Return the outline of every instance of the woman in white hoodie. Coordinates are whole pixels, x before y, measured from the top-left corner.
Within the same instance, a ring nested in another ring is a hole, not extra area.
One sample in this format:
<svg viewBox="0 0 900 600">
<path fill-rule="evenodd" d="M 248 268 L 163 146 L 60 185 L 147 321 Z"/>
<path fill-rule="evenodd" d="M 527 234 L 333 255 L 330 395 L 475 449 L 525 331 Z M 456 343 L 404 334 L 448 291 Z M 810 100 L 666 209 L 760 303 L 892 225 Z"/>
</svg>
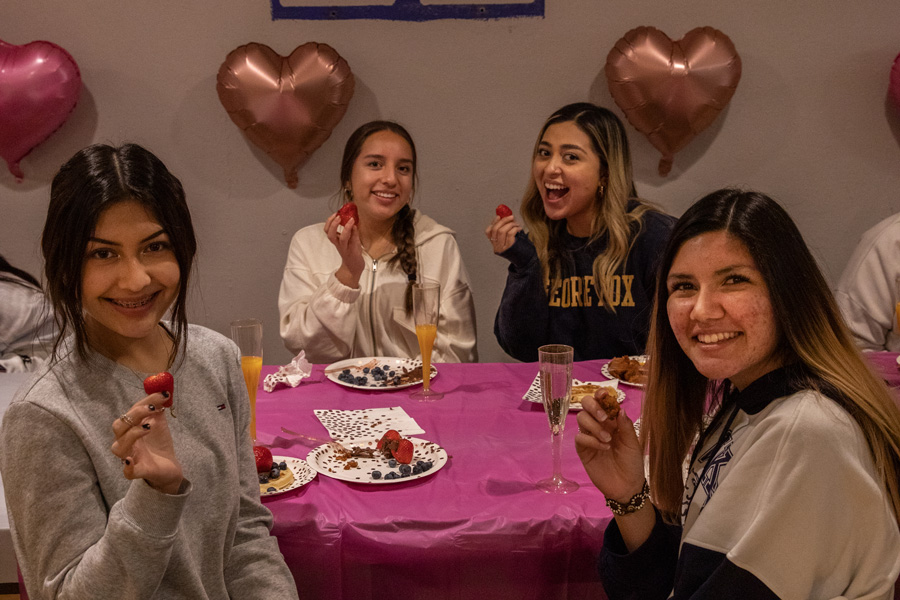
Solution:
<svg viewBox="0 0 900 600">
<path fill-rule="evenodd" d="M 411 289 L 414 281 L 441 283 L 440 320 L 432 357 L 435 362 L 477 362 L 474 302 L 454 232 L 410 207 L 416 185 L 416 150 L 410 134 L 400 125 L 389 121 L 372 121 L 355 130 L 345 146 L 341 169 L 341 199 L 356 206 L 358 217 L 342 223 L 337 211 L 322 223 L 299 230 L 292 239 L 279 296 L 280 332 L 287 348 L 296 354 L 303 349 L 311 362 L 326 363 L 354 357 L 373 356 L 417 357 L 419 352 L 411 306 Z"/>
</svg>

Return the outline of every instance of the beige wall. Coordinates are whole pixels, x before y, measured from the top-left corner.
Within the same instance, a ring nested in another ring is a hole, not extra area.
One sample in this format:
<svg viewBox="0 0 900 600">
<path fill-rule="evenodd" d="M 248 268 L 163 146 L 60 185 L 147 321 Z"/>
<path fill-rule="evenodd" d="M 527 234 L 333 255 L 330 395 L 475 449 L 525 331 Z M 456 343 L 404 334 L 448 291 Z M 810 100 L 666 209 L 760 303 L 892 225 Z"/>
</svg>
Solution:
<svg viewBox="0 0 900 600">
<path fill-rule="evenodd" d="M 266 363 L 286 363 L 290 358 L 277 335 L 277 294 L 290 236 L 298 229 L 326 218 L 330 196 L 335 192 L 342 144 L 357 125 L 374 118 L 398 119 L 411 130 L 420 151 L 419 209 L 456 230 L 475 293 L 482 361 L 509 361 L 492 337 L 493 316 L 505 281 L 505 261 L 493 256 L 482 232 L 499 201 L 517 207 L 529 172 L 529 155 L 539 126 L 552 111 L 567 102 L 589 100 L 614 108 L 602 73 L 606 55 L 616 40 L 633 27 L 652 24 L 676 39 L 698 25 L 719 28 L 733 40 L 743 60 L 743 77 L 728 110 L 675 159 L 674 171 L 664 179 L 655 174 L 659 154 L 629 125 L 639 192 L 677 215 L 701 195 L 728 184 L 759 188 L 786 203 L 831 280 L 836 280 L 861 232 L 900 206 L 900 119 L 886 101 L 889 69 L 900 48 L 900 3 L 875 0 L 850 3 L 800 0 L 662 2 L 647 0 L 547 0 L 545 18 L 481 22 L 271 21 L 268 0 L 122 2 L 109 0 L 6 0 L 0 3 L 0 39 L 15 45 L 45 39 L 66 48 L 80 65 L 84 86 L 80 103 L 65 126 L 22 162 L 27 178 L 19 185 L 3 167 L 0 171 L 0 250 L 15 264 L 36 273 L 41 269 L 38 241 L 46 208 L 49 182 L 58 166 L 80 148 L 94 142 L 139 142 L 157 153 L 185 183 L 200 242 L 191 320 L 226 333 L 230 319 L 256 315 L 266 326 Z M 356 93 L 341 124 L 301 170 L 298 190 L 287 189 L 276 164 L 244 139 L 220 105 L 214 88 L 217 70 L 229 51 L 254 40 L 285 55 L 308 40 L 330 44 L 347 60 L 356 77 Z"/>
</svg>

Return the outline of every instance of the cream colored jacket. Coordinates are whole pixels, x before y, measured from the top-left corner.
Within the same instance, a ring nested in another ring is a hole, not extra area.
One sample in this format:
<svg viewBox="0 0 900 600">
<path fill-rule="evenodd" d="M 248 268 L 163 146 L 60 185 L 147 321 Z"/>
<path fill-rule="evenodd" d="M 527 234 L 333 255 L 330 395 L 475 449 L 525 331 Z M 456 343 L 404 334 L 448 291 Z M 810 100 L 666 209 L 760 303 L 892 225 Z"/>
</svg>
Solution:
<svg viewBox="0 0 900 600">
<path fill-rule="evenodd" d="M 363 252 L 366 265 L 357 289 L 342 285 L 334 275 L 342 263 L 340 255 L 326 237 L 323 222 L 300 230 L 292 238 L 279 295 L 280 333 L 287 348 L 295 354 L 305 350 L 307 359 L 314 363 L 329 363 L 344 359 L 370 356 L 401 357 L 416 357 L 420 356 L 413 318 L 404 311 L 407 275 L 398 266 L 386 264 L 389 256 L 375 260 Z M 414 222 L 419 281 L 432 281 L 441 283 L 441 302 L 438 332 L 431 359 L 435 362 L 477 362 L 475 311 L 473 298 L 454 232 L 417 211 Z"/>
</svg>

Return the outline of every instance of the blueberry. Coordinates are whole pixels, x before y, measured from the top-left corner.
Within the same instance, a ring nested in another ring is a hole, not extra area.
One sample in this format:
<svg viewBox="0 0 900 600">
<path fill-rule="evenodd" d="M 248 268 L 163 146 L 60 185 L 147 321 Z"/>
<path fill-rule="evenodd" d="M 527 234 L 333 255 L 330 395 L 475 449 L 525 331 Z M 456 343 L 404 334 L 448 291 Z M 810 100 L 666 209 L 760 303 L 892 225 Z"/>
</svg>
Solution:
<svg viewBox="0 0 900 600">
<path fill-rule="evenodd" d="M 385 364 L 382 368 L 384 371 L 388 371 L 390 369 L 389 365 Z"/>
<path fill-rule="evenodd" d="M 283 471 L 288 469 L 286 462 L 285 461 L 281 461 L 278 465 L 278 468 Z"/>
<path fill-rule="evenodd" d="M 393 468 L 397 466 L 398 463 L 397 463 L 396 459 L 391 458 L 388 462 L 389 466 L 389 467 Z"/>
<path fill-rule="evenodd" d="M 266 492 L 275 492 L 278 490 L 274 487 L 271 487 L 271 486 L 266 489 Z"/>
<path fill-rule="evenodd" d="M 422 468 L 423 471 L 427 471 L 433 467 L 433 463 L 430 461 L 423 463 Z"/>
<path fill-rule="evenodd" d="M 389 377 L 394 377 L 395 375 L 395 371 L 391 370 L 388 374 Z"/>
<path fill-rule="evenodd" d="M 366 376 L 360 376 L 355 379 L 357 385 L 366 385 L 368 380 Z"/>
<path fill-rule="evenodd" d="M 272 479 L 277 479 L 280 475 L 280 470 L 277 466 L 273 466 L 269 473 L 269 478 Z"/>
<path fill-rule="evenodd" d="M 399 470 L 401 474 L 407 474 L 407 475 L 411 472 L 411 468 L 410 465 L 406 464 L 402 464 L 399 466 Z"/>
<path fill-rule="evenodd" d="M 370 371 L 371 370 L 367 367 L 364 367 L 362 372 L 368 374 Z"/>
<path fill-rule="evenodd" d="M 401 382 L 401 378 L 399 376 L 395 376 L 393 379 L 393 383 L 398 386 Z"/>
<path fill-rule="evenodd" d="M 392 471 L 387 473 L 384 477 L 385 480 L 392 480 L 397 478 L 397 474 Z"/>
<path fill-rule="evenodd" d="M 401 473 L 400 477 L 403 478 L 410 477 L 411 475 L 411 473 L 409 472 L 403 472 L 405 473 Z"/>
<path fill-rule="evenodd" d="M 423 468 L 419 465 L 416 465 L 416 466 L 412 468 L 412 474 L 420 474 L 423 472 Z"/>
<path fill-rule="evenodd" d="M 350 369 L 344 369 L 341 373 L 341 374 L 346 375 L 350 374 Z"/>
<path fill-rule="evenodd" d="M 376 470 L 371 473 L 371 477 L 374 479 L 381 479 L 382 475 L 380 471 Z"/>
<path fill-rule="evenodd" d="M 264 484 L 269 482 L 269 478 L 267 474 L 258 474 L 259 484 Z"/>
<path fill-rule="evenodd" d="M 421 466 L 423 465 L 425 461 L 421 460 L 418 460 L 416 463 L 417 466 Z"/>
</svg>

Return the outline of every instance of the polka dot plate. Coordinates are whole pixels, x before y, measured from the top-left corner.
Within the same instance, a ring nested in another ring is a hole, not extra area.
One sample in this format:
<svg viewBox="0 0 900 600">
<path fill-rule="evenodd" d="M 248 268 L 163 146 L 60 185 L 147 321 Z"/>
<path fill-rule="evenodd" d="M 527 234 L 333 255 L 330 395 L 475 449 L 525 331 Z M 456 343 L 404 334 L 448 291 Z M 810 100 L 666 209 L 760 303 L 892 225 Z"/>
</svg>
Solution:
<svg viewBox="0 0 900 600">
<path fill-rule="evenodd" d="M 350 388 L 375 391 L 387 391 L 405 388 L 422 384 L 421 375 L 415 378 L 404 377 L 402 381 L 398 384 L 388 381 L 375 381 L 371 373 L 371 369 L 377 366 L 387 369 L 402 377 L 406 373 L 423 366 L 421 360 L 417 359 L 393 357 L 363 357 L 339 361 L 327 366 L 325 370 L 326 377 L 335 383 Z M 338 378 L 346 368 L 355 377 L 366 377 L 366 382 L 361 384 L 345 382 Z M 438 372 L 434 365 L 431 365 L 431 379 L 435 378 Z"/>
<path fill-rule="evenodd" d="M 316 477 L 316 472 L 307 462 L 300 458 L 279 456 L 273 456 L 273 462 L 277 464 L 282 462 L 285 462 L 294 475 L 294 479 L 289 486 L 279 490 L 262 492 L 260 497 L 266 497 L 278 495 L 301 487 L 312 481 Z"/>
<path fill-rule="evenodd" d="M 419 438 L 407 437 L 414 445 L 414 454 L 410 466 L 415 466 L 418 461 L 430 461 L 433 466 L 427 471 L 396 479 L 384 479 L 389 472 L 396 472 L 399 476 L 399 467 L 390 467 L 387 459 L 380 456 L 377 452 L 374 458 L 355 457 L 341 460 L 337 457 L 338 451 L 329 443 L 313 449 L 308 455 L 306 460 L 313 469 L 322 475 L 347 482 L 379 485 L 401 483 L 430 476 L 445 466 L 449 458 L 447 452 L 438 444 Z M 351 444 L 344 444 L 350 448 L 356 446 L 375 449 L 378 439 L 370 439 L 356 440 Z M 373 471 L 380 471 L 382 477 L 375 480 L 372 476 Z"/>
</svg>

